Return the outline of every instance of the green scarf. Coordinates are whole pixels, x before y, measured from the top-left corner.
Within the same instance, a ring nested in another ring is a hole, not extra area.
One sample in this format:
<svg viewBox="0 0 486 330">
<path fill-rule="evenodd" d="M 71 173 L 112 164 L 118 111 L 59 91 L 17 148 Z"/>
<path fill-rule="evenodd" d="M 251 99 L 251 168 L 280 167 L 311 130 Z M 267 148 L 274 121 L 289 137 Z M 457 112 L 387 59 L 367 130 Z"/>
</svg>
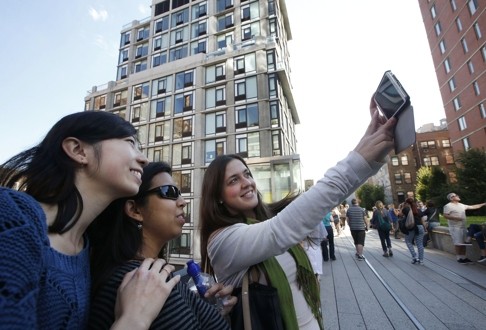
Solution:
<svg viewBox="0 0 486 330">
<path fill-rule="evenodd" d="M 289 249 L 288 251 L 294 259 L 296 263 L 297 273 L 297 280 L 299 287 L 303 292 L 306 301 L 318 323 L 321 330 L 324 330 L 320 300 L 320 288 L 307 255 L 301 246 L 298 244 Z M 293 302 L 292 293 L 285 273 L 274 256 L 258 264 L 263 267 L 266 272 L 271 285 L 277 289 L 283 320 L 286 330 L 297 330 L 298 326 L 296 314 Z M 252 219 L 248 219 L 248 224 L 256 223 L 259 221 Z"/>
</svg>

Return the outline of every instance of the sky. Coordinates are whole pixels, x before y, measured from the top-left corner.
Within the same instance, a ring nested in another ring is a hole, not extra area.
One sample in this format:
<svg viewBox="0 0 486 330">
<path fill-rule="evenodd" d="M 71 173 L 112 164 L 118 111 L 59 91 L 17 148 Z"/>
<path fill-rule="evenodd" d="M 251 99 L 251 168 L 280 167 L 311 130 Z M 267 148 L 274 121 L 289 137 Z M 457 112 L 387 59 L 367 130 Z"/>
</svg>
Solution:
<svg viewBox="0 0 486 330">
<path fill-rule="evenodd" d="M 297 137 L 297 149 L 303 165 L 303 179 L 318 179 L 332 166 L 354 148 L 365 131 L 370 119 L 369 101 L 384 72 L 391 69 L 409 94 L 414 107 L 416 128 L 428 123 L 438 123 L 445 116 L 432 60 L 417 0 L 350 0 L 346 1 L 326 0 L 286 0 L 293 40 L 289 41 L 291 73 L 290 77 L 300 122 L 296 127 Z M 91 88 L 115 80 L 120 32 L 126 24 L 149 17 L 151 0 L 66 0 L 21 1 L 9 0 L 0 12 L 0 30 L 4 36 L 0 61 L 3 65 L 0 93 L 0 141 L 0 164 L 19 152 L 38 144 L 55 122 L 67 114 L 84 110 L 84 100 Z"/>
</svg>

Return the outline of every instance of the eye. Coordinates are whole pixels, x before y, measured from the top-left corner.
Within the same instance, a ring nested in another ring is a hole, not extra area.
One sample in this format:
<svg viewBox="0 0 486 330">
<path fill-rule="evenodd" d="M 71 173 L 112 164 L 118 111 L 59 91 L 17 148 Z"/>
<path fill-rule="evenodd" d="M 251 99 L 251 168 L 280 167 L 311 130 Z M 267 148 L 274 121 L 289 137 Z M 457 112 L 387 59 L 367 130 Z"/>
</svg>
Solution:
<svg viewBox="0 0 486 330">
<path fill-rule="evenodd" d="M 136 146 L 136 142 L 134 138 L 132 137 L 130 137 L 125 140 L 130 143 L 132 146 Z"/>
</svg>

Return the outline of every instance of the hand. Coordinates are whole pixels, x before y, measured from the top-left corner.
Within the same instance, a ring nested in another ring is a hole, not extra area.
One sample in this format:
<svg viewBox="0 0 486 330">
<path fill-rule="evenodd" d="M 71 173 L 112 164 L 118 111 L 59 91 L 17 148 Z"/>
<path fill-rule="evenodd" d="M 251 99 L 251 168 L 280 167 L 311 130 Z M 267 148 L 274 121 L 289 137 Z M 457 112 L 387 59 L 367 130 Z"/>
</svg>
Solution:
<svg viewBox="0 0 486 330">
<path fill-rule="evenodd" d="M 221 315 L 224 316 L 230 313 L 232 309 L 237 303 L 237 296 L 231 296 L 233 289 L 232 285 L 225 286 L 221 283 L 215 283 L 206 291 L 205 296 L 206 299 L 213 297 L 220 298 L 223 305 L 221 311 Z"/>
<path fill-rule="evenodd" d="M 372 114 L 372 119 L 364 135 L 354 150 L 363 156 L 363 157 L 368 163 L 377 162 L 383 162 L 384 159 L 393 148 L 394 129 L 396 122 L 396 118 L 391 118 L 388 120 L 384 117 L 380 115 L 373 98 L 372 97 L 370 104 L 370 111 Z"/>
<path fill-rule="evenodd" d="M 112 328 L 123 329 L 148 329 L 153 321 L 159 313 L 173 288 L 180 280 L 180 274 L 167 281 L 170 276 L 170 273 L 174 270 L 174 266 L 168 264 L 162 259 L 158 259 L 146 258 L 139 267 L 126 274 L 118 289 L 117 298 L 115 308 L 115 322 Z"/>
</svg>

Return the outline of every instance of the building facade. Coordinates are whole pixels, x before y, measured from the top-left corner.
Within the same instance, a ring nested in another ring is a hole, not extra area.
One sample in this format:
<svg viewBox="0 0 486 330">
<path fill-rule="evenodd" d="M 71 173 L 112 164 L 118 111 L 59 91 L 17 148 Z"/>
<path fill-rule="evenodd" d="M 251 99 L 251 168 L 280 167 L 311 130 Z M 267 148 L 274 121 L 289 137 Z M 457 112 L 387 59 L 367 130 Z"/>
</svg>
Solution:
<svg viewBox="0 0 486 330">
<path fill-rule="evenodd" d="M 373 184 L 378 184 L 377 182 L 381 180 L 385 188 L 385 201 L 389 197 L 396 206 L 404 201 L 409 196 L 415 196 L 415 190 L 417 182 L 417 173 L 420 168 L 426 166 L 439 166 L 446 175 L 449 183 L 456 182 L 455 169 L 455 160 L 445 118 L 438 127 L 433 124 L 428 124 L 419 128 L 416 133 L 416 143 L 398 154 L 391 152 L 386 167 L 386 171 L 382 169 L 378 174 L 374 176 Z M 383 174 L 379 175 L 382 171 L 389 175 L 389 193 L 387 189 L 386 181 Z"/>
<path fill-rule="evenodd" d="M 430 47 L 443 102 L 452 149 L 456 153 L 473 148 L 486 148 L 486 142 L 486 23 L 486 0 L 418 0 L 423 19 Z"/>
<path fill-rule="evenodd" d="M 186 210 L 186 223 L 181 237 L 169 244 L 170 263 L 183 264 L 189 258 L 199 259 L 198 213 L 200 192 L 204 170 L 217 155 L 235 153 L 246 159 L 265 201 L 275 201 L 294 191 L 303 190 L 300 159 L 296 149 L 295 125 L 300 123 L 292 95 L 292 87 L 289 75 L 289 55 L 287 43 L 291 36 L 285 1 L 217 0 L 153 0 L 149 17 L 122 27 L 117 67 L 117 80 L 94 88 L 85 99 L 85 110 L 111 111 L 131 122 L 136 128 L 143 151 L 151 161 L 165 161 L 172 165 L 174 178 L 188 203 Z"/>
</svg>

